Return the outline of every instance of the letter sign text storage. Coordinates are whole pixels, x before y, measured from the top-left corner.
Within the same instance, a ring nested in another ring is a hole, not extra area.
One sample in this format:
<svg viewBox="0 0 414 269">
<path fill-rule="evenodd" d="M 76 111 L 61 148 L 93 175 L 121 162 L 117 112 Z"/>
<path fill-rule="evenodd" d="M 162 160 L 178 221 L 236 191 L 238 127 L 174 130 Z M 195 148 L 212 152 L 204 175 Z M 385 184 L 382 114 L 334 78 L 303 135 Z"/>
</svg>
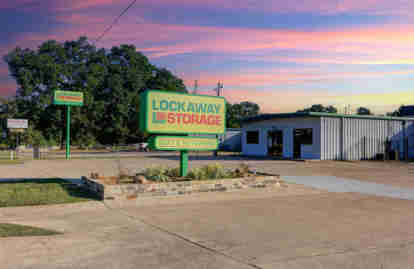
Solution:
<svg viewBox="0 0 414 269">
<path fill-rule="evenodd" d="M 156 136 L 151 138 L 149 141 L 149 146 L 154 149 L 161 150 L 170 150 L 174 151 L 181 150 L 205 151 L 217 150 L 218 146 L 218 140 L 215 138 L 196 137 L 176 136 Z"/>
<path fill-rule="evenodd" d="M 165 134 L 169 133 L 182 134 L 225 134 L 226 102 L 224 98 L 212 96 L 175 93 L 160 91 L 151 91 L 144 92 L 141 96 L 142 99 L 140 124 L 141 130 L 150 133 L 154 133 Z"/>
</svg>

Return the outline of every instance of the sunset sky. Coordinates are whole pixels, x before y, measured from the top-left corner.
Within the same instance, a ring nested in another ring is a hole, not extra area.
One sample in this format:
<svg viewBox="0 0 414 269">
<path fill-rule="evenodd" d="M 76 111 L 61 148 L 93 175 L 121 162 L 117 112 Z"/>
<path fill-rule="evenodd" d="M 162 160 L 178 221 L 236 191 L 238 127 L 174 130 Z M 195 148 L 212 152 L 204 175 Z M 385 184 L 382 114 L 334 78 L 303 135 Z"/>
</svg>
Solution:
<svg viewBox="0 0 414 269">
<path fill-rule="evenodd" d="M 355 109 L 359 106 L 366 106 L 378 114 L 394 110 L 402 104 L 414 104 L 414 1 L 409 0 L 225 0 L 139 0 L 96 46 L 109 48 L 114 45 L 133 44 L 159 67 L 165 67 L 184 80 L 188 89 L 193 90 L 194 80 L 198 80 L 200 93 L 211 94 L 219 79 L 224 85 L 224 95 L 229 102 L 252 101 L 258 103 L 264 112 L 290 112 L 318 103 L 333 105 L 342 110 L 345 104 L 350 104 Z M 35 48 L 48 39 L 62 41 L 76 39 L 84 34 L 93 42 L 114 19 L 132 0 L 0 0 L 0 20 L 1 24 L 0 55 L 4 55 L 15 47 Z M 12 96 L 17 86 L 9 75 L 7 65 L 2 61 L 0 65 L 0 96 Z"/>
</svg>

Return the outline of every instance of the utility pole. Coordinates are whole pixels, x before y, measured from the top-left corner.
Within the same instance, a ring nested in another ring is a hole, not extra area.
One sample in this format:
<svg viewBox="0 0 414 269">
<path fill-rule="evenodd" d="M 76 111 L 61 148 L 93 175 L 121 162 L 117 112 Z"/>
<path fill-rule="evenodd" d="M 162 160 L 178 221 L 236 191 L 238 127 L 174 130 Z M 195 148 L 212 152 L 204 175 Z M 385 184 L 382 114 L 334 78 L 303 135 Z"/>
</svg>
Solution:
<svg viewBox="0 0 414 269">
<path fill-rule="evenodd" d="M 198 80 L 195 80 L 194 83 L 194 89 L 193 94 L 197 94 L 198 92 Z"/>
<path fill-rule="evenodd" d="M 223 84 L 222 82 L 221 84 L 219 80 L 216 90 L 217 94 L 217 96 L 222 96 Z"/>
<path fill-rule="evenodd" d="M 219 83 L 221 82 L 219 80 L 218 83 L 216 90 L 217 96 L 221 96 L 223 88 L 223 83 Z M 216 151 L 218 150 L 214 151 L 214 156 L 216 156 L 217 158 L 218 154 L 218 151 Z M 216 135 L 217 140 L 220 138 L 218 137 L 220 136 Z"/>
</svg>

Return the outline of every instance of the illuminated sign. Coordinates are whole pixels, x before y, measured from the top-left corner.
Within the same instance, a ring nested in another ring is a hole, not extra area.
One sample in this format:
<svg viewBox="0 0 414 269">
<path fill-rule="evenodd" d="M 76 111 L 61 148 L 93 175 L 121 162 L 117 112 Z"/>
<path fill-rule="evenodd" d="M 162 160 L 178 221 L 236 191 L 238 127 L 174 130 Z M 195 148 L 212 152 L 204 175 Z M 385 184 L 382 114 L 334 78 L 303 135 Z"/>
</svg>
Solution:
<svg viewBox="0 0 414 269">
<path fill-rule="evenodd" d="M 150 133 L 168 133 L 187 134 L 191 133 L 196 134 L 223 134 L 225 131 L 226 104 L 225 98 L 212 96 L 175 93 L 160 91 L 145 91 L 141 97 L 142 99 L 140 124 L 141 130 Z"/>
<path fill-rule="evenodd" d="M 54 101 L 53 103 L 57 105 L 65 105 L 78 106 L 82 106 L 83 104 L 83 93 L 81 92 L 67 91 L 55 91 L 54 94 Z"/>
<path fill-rule="evenodd" d="M 149 146 L 154 149 L 161 150 L 170 150 L 177 151 L 184 150 L 203 151 L 216 150 L 218 147 L 218 139 L 214 138 L 194 137 L 178 136 L 158 136 L 152 137 L 149 141 Z"/>
</svg>

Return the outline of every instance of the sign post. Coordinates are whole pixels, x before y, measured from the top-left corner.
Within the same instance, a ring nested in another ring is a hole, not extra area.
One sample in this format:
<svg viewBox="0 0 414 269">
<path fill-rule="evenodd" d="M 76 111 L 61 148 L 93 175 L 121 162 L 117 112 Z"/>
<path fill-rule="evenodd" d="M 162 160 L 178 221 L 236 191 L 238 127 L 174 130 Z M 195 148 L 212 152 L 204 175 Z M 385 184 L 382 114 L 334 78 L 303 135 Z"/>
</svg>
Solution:
<svg viewBox="0 0 414 269">
<path fill-rule="evenodd" d="M 71 123 L 70 117 L 70 113 L 71 109 L 70 105 L 67 105 L 67 121 L 66 128 L 67 126 L 66 135 L 66 159 L 69 160 L 70 158 L 70 121 Z"/>
<path fill-rule="evenodd" d="M 7 119 L 7 127 L 10 131 L 12 133 L 16 133 L 16 157 L 17 155 L 19 144 L 19 137 L 20 133 L 24 133 L 25 131 L 28 127 L 28 120 L 26 119 Z"/>
<path fill-rule="evenodd" d="M 66 116 L 67 120 L 66 127 L 66 160 L 70 160 L 70 125 L 71 121 L 70 116 L 71 110 L 71 106 L 83 106 L 83 93 L 81 92 L 67 91 L 55 91 L 54 94 L 54 98 L 53 103 L 57 105 L 65 105 L 67 111 Z"/>
<path fill-rule="evenodd" d="M 187 175 L 188 169 L 188 151 L 186 150 L 181 150 L 180 153 L 180 175 L 183 177 Z"/>
<path fill-rule="evenodd" d="M 185 177 L 188 171 L 188 151 L 204 151 L 217 150 L 218 146 L 218 138 L 211 138 L 211 135 L 225 134 L 226 102 L 223 97 L 177 93 L 171 92 L 150 90 L 141 94 L 140 129 L 144 132 L 152 134 L 164 134 L 160 136 L 154 136 L 150 138 L 149 143 L 150 148 L 159 150 L 180 151 L 180 176 Z M 182 136 L 168 136 L 168 134 L 184 135 Z M 199 135 L 210 135 L 210 137 L 204 137 Z M 199 136 L 188 136 L 194 134 Z"/>
</svg>

